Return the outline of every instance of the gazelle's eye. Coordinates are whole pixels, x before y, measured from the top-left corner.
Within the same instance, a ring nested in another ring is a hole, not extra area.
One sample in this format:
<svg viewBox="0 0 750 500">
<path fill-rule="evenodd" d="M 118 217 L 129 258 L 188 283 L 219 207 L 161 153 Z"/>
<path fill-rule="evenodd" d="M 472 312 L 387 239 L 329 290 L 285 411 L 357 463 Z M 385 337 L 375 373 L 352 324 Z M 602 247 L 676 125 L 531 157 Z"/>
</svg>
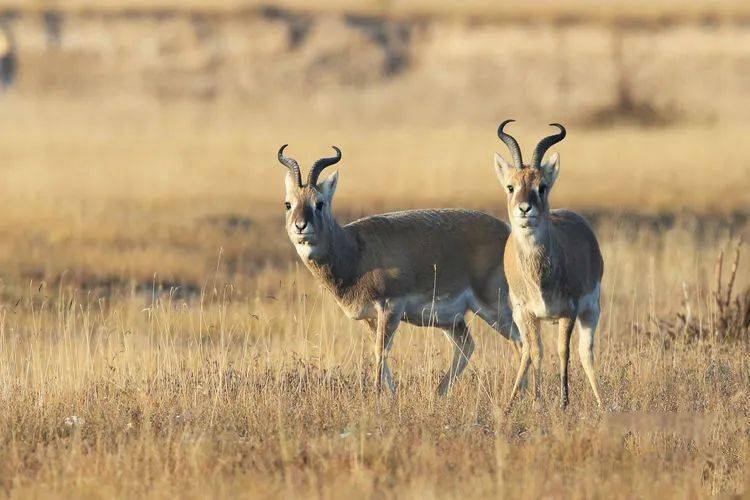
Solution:
<svg viewBox="0 0 750 500">
<path fill-rule="evenodd" d="M 543 195 L 542 196 L 546 193 L 547 189 L 547 186 L 543 184 L 539 186 L 538 191 L 539 195 Z"/>
<path fill-rule="evenodd" d="M 286 210 L 290 210 L 291 208 L 291 203 L 289 202 L 285 202 L 285 206 Z"/>
<path fill-rule="evenodd" d="M 324 202 L 322 201 L 318 201 L 316 204 L 316 209 L 317 211 L 321 211 L 322 210 L 324 206 Z"/>
<path fill-rule="evenodd" d="M 509 185 L 507 187 L 508 192 L 511 194 L 515 191 L 514 190 L 513 186 Z"/>
</svg>

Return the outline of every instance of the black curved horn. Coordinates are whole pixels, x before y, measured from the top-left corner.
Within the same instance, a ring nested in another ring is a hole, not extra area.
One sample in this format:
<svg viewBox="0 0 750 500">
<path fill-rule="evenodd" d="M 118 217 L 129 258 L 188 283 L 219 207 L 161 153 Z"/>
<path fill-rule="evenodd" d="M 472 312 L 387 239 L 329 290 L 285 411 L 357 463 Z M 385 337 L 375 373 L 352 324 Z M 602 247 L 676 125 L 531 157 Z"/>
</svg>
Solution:
<svg viewBox="0 0 750 500">
<path fill-rule="evenodd" d="M 288 145 L 289 144 L 285 144 L 278 150 L 278 159 L 280 163 L 287 167 L 294 177 L 299 187 L 302 187 L 301 172 L 298 162 L 292 158 L 284 156 L 283 152 Z"/>
<path fill-rule="evenodd" d="M 334 157 L 323 158 L 316 161 L 313 165 L 308 178 L 308 186 L 313 186 L 317 185 L 318 178 L 321 172 L 327 167 L 337 163 L 341 160 L 342 156 L 341 150 L 337 146 L 332 146 L 335 151 L 338 154 Z"/>
<path fill-rule="evenodd" d="M 533 153 L 532 160 L 532 168 L 540 168 L 542 160 L 547 150 L 553 145 L 563 140 L 566 135 L 566 131 L 563 125 L 556 123 L 551 123 L 550 126 L 554 126 L 560 128 L 560 133 L 546 137 L 541 140 L 536 147 Z"/>
<path fill-rule="evenodd" d="M 519 145 L 515 138 L 503 131 L 504 126 L 516 120 L 513 119 L 507 119 L 500 124 L 497 133 L 499 138 L 503 141 L 510 151 L 513 157 L 514 165 L 517 168 L 523 168 L 522 154 Z"/>
</svg>

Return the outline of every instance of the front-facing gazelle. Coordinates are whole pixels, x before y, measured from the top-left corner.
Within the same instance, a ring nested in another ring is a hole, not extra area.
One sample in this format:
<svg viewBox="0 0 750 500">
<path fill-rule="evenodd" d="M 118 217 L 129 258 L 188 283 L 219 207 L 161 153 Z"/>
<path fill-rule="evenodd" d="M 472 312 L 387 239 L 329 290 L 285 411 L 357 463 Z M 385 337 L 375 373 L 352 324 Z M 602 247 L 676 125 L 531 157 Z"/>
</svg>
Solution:
<svg viewBox="0 0 750 500">
<path fill-rule="evenodd" d="M 559 173 L 560 163 L 557 153 L 542 164 L 543 157 L 547 149 L 564 138 L 567 133 L 562 125 L 551 124 L 560 129 L 560 133 L 542 139 L 534 150 L 531 165 L 524 165 L 520 148 L 513 137 L 503 132 L 504 125 L 514 120 L 506 120 L 498 128 L 498 137 L 510 148 L 514 163 L 509 163 L 496 152 L 495 161 L 496 174 L 507 193 L 508 210 L 512 228 L 511 235 L 505 248 L 504 263 L 514 320 L 520 331 L 523 342 L 521 361 L 509 403 L 511 405 L 530 362 L 534 365 L 535 391 L 538 395 L 541 374 L 540 365 L 541 357 L 540 320 L 558 321 L 558 351 L 560 367 L 560 390 L 562 408 L 568 404 L 568 372 L 569 344 L 574 325 L 578 326 L 580 359 L 599 406 L 601 402 L 593 368 L 594 350 L 594 337 L 600 312 L 600 286 L 603 273 L 603 260 L 596 237 L 590 225 L 582 216 L 567 210 L 549 210 L 549 194 Z"/>
<path fill-rule="evenodd" d="M 298 254 L 313 275 L 329 290 L 348 317 L 364 321 L 376 335 L 377 387 L 384 382 L 395 392 L 395 385 L 385 357 L 390 349 L 398 324 L 403 321 L 420 326 L 435 326 L 443 330 L 452 341 L 454 350 L 451 366 L 441 381 L 438 392 L 445 395 L 467 365 L 475 346 L 464 317 L 467 311 L 472 311 L 520 348 L 520 338 L 512 322 L 503 267 L 503 249 L 511 229 L 504 222 L 481 212 L 455 209 L 414 210 L 367 217 L 343 226 L 339 225 L 332 213 L 332 202 L 338 179 L 338 172 L 318 183 L 321 170 L 341 160 L 341 151 L 336 147 L 336 156 L 316 161 L 303 185 L 299 164 L 294 159 L 284 156 L 285 144 L 278 152 L 278 160 L 289 169 L 285 183 L 286 231 Z"/>
</svg>

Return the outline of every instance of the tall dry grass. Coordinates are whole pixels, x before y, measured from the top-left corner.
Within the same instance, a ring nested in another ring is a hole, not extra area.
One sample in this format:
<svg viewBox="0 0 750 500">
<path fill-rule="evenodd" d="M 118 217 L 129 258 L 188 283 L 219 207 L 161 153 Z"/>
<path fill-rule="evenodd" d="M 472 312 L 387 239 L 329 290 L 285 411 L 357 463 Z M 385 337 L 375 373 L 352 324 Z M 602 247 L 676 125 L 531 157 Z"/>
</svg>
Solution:
<svg viewBox="0 0 750 500">
<path fill-rule="evenodd" d="M 490 495 L 604 497 L 698 496 L 746 492 L 750 437 L 747 433 L 750 373 L 746 344 L 673 342 L 667 349 L 657 338 L 639 335 L 633 326 L 673 307 L 687 281 L 701 314 L 712 315 L 709 296 L 714 248 L 683 227 L 658 234 L 641 228 L 630 235 L 615 223 L 598 227 L 607 264 L 597 365 L 607 410 L 597 410 L 578 363 L 573 367 L 571 407 L 566 413 L 558 410 L 553 333 L 545 331 L 544 394 L 539 404 L 526 397 L 509 416 L 500 412 L 512 384 L 513 359 L 507 342 L 473 319 L 479 345 L 469 369 L 451 396 L 441 400 L 434 393 L 441 372 L 448 366 L 449 344 L 436 330 L 403 327 L 392 350 L 399 397 L 377 396 L 372 387 L 371 341 L 362 327 L 344 318 L 331 299 L 299 266 L 261 273 L 252 288 L 239 289 L 216 273 L 207 276 L 197 296 L 180 298 L 178 290 L 148 293 L 125 289 L 107 296 L 83 293 L 64 283 L 57 287 L 32 283 L 16 303 L 4 302 L 0 319 L 0 449 L 0 485 L 13 496 L 295 496 L 335 498 L 352 496 L 483 497 Z"/>
<path fill-rule="evenodd" d="M 335 209 L 343 222 L 369 213 L 419 207 L 467 206 L 505 218 L 505 200 L 491 167 L 492 151 L 505 152 L 495 134 L 496 123 L 416 126 L 405 120 L 401 125 L 368 122 L 367 118 L 345 114 L 333 123 L 303 106 L 291 107 L 292 115 L 256 111 L 237 105 L 198 106 L 186 103 L 160 107 L 151 101 L 71 103 L 11 98 L 3 102 L 5 113 L 0 113 L 0 147 L 4 153 L 0 198 L 5 202 L 0 217 L 0 268 L 10 286 L 39 278 L 55 284 L 63 275 L 77 284 L 135 281 L 145 286 L 153 280 L 188 282 L 195 288 L 215 266 L 219 248 L 229 274 L 251 275 L 267 265 L 282 266 L 295 258 L 281 229 L 284 168 L 275 159 L 279 144 L 290 143 L 289 152 L 306 167 L 337 143 L 344 152 Z M 741 124 L 644 129 L 621 127 L 602 129 L 571 128 L 567 140 L 555 148 L 561 153 L 563 177 L 553 193 L 553 204 L 594 213 L 630 213 L 654 216 L 687 212 L 719 215 L 744 214 L 750 206 L 750 167 L 740 146 L 749 130 Z M 550 127 L 533 117 L 521 121 L 514 129 L 527 153 Z"/>
<path fill-rule="evenodd" d="M 471 322 L 479 344 L 475 356 L 451 397 L 435 397 L 437 381 L 448 364 L 449 344 L 436 330 L 402 327 L 392 353 L 399 397 L 377 396 L 372 389 L 372 342 L 360 324 L 347 320 L 296 259 L 281 229 L 283 168 L 274 160 L 278 145 L 289 141 L 291 153 L 307 164 L 337 143 L 345 152 L 335 210 L 344 221 L 374 211 L 424 206 L 473 206 L 503 216 L 504 199 L 489 166 L 492 151 L 501 149 L 494 135 L 495 124 L 414 126 L 371 123 L 345 114 L 334 124 L 303 110 L 293 119 L 226 106 L 174 105 L 160 108 L 151 103 L 65 103 L 8 99 L 0 116 L 0 144 L 3 150 L 0 225 L 0 484 L 5 494 L 18 497 L 313 496 L 329 498 L 367 496 L 454 497 L 518 496 L 629 497 L 730 495 L 748 491 L 750 369 L 747 344 L 677 338 L 666 344 L 657 330 L 646 336 L 640 327 L 680 312 L 687 293 L 696 319 L 714 317 L 714 262 L 733 236 L 746 233 L 748 166 L 739 147 L 747 131 L 740 125 L 652 129 L 573 130 L 560 148 L 563 172 L 553 194 L 554 204 L 587 211 L 595 222 L 606 264 L 597 366 L 606 408 L 596 409 L 578 364 L 573 365 L 571 406 L 565 414 L 558 409 L 554 336 L 545 330 L 544 393 L 538 404 L 525 397 L 508 416 L 499 411 L 509 392 L 514 366 L 507 343 L 474 318 Z M 526 149 L 547 130 L 542 122 L 527 122 L 517 132 Z M 750 286 L 742 259 L 735 289 Z"/>
</svg>

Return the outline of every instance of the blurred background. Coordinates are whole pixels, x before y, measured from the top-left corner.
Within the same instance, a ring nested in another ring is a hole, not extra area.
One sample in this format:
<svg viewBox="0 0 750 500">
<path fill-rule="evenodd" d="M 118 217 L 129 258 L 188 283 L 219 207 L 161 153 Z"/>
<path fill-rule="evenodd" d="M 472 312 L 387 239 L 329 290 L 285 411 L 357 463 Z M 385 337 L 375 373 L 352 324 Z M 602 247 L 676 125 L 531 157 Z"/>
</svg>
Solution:
<svg viewBox="0 0 750 500">
<path fill-rule="evenodd" d="M 553 193 L 553 205 L 581 210 L 597 221 L 604 217 L 654 227 L 670 226 L 688 216 L 712 225 L 743 225 L 749 206 L 750 161 L 743 148 L 750 126 L 750 4 L 744 2 L 625 1 L 435 2 L 408 0 L 350 2 L 341 0 L 264 2 L 231 0 L 139 1 L 17 1 L 4 1 L 0 10 L 1 82 L 0 147 L 3 152 L 0 227 L 0 269 L 8 283 L 25 284 L 30 278 L 55 283 L 64 275 L 77 286 L 98 288 L 130 283 L 179 282 L 196 288 L 222 257 L 222 272 L 244 279 L 269 266 L 283 266 L 296 260 L 282 230 L 283 167 L 276 162 L 276 150 L 284 143 L 305 168 L 336 144 L 344 150 L 336 209 L 343 222 L 372 212 L 431 206 L 471 206 L 505 218 L 505 199 L 491 168 L 492 151 L 505 152 L 494 131 L 502 118 L 517 118 L 511 129 L 528 155 L 553 120 L 568 126 L 569 137 L 555 148 L 562 154 L 562 176 Z"/>
</svg>

